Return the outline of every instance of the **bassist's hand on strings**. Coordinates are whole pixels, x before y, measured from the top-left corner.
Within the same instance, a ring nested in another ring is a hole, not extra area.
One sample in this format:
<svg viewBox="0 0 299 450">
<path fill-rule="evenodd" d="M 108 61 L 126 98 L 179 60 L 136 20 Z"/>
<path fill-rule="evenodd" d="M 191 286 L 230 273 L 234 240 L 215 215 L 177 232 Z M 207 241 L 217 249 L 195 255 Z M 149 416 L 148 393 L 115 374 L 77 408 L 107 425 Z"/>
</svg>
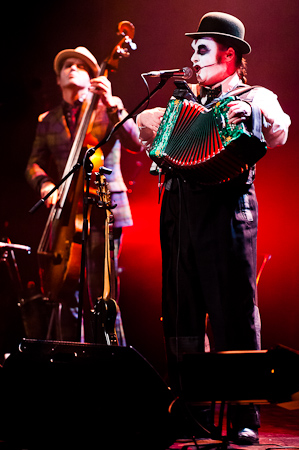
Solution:
<svg viewBox="0 0 299 450">
<path fill-rule="evenodd" d="M 100 97 L 103 103 L 106 107 L 111 108 L 115 106 L 119 106 L 117 104 L 116 98 L 112 96 L 112 88 L 109 79 L 104 76 L 99 76 L 99 77 L 91 79 L 90 82 L 90 86 L 89 90 L 93 93 L 100 95 Z"/>
<path fill-rule="evenodd" d="M 43 183 L 40 189 L 40 192 L 41 198 L 44 198 L 55 186 L 52 182 L 46 181 L 48 182 Z M 49 208 L 54 205 L 58 202 L 59 196 L 58 190 L 56 190 L 45 202 L 46 207 Z"/>
</svg>

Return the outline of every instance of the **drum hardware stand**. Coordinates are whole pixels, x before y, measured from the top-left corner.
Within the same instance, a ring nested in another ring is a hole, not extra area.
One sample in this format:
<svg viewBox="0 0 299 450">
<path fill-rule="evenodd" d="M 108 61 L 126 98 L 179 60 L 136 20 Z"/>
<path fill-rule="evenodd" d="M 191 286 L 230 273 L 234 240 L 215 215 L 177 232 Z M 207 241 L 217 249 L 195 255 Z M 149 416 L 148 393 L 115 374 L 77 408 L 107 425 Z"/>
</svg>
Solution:
<svg viewBox="0 0 299 450">
<path fill-rule="evenodd" d="M 82 242 L 81 265 L 80 269 L 79 292 L 79 302 L 77 336 L 78 343 L 81 341 L 81 325 L 83 312 L 84 290 L 85 271 L 86 259 L 86 240 L 88 232 L 88 208 L 89 204 L 93 203 L 95 200 L 89 197 L 89 187 L 93 165 L 89 158 L 96 152 L 96 150 L 106 144 L 112 136 L 128 119 L 132 118 L 143 105 L 148 102 L 151 97 L 159 90 L 163 87 L 170 78 L 161 76 L 160 80 L 156 87 L 123 119 L 114 125 L 111 131 L 94 147 L 88 149 L 85 154 L 82 161 L 76 163 L 73 167 L 60 181 L 55 187 L 51 190 L 30 209 L 28 213 L 33 213 L 42 206 L 49 197 L 72 175 L 82 166 L 86 176 L 86 189 L 83 200 L 83 219 Z M 111 169 L 103 168 L 101 169 L 109 171 L 105 173 L 111 173 Z"/>
<path fill-rule="evenodd" d="M 11 279 L 15 284 L 20 306 L 23 300 L 23 288 L 21 279 L 19 271 L 14 252 L 14 249 L 26 250 L 29 255 L 31 252 L 31 248 L 28 246 L 17 244 L 12 244 L 8 238 L 6 238 L 7 242 L 0 242 L 0 260 L 6 263 L 8 268 L 9 274 Z M 7 259 L 10 258 L 10 261 Z"/>
<path fill-rule="evenodd" d="M 49 306 L 51 309 L 49 321 L 47 323 L 47 330 L 46 337 L 40 337 L 38 338 L 49 340 L 54 339 L 58 340 L 62 340 L 61 318 L 62 308 L 62 304 L 63 303 L 51 300 L 49 297 L 44 297 L 41 292 L 39 293 L 34 293 L 25 298 L 21 300 L 21 306 L 25 307 L 28 304 L 34 301 L 39 299 L 43 305 L 47 305 L 47 309 Z M 36 339 L 36 335 L 32 336 L 26 332 L 28 338 L 32 338 Z M 55 333 L 54 338 L 52 333 L 53 329 Z M 27 312 L 24 316 L 26 317 Z"/>
<path fill-rule="evenodd" d="M 22 315 L 21 307 L 24 302 L 24 291 L 22 282 L 19 270 L 14 251 L 15 249 L 20 250 L 25 250 L 29 255 L 31 252 L 31 247 L 23 245 L 17 244 L 12 244 L 9 238 L 5 237 L 0 243 L 0 262 L 5 264 L 7 271 L 7 275 L 14 287 L 13 291 L 15 295 L 16 305 L 20 312 L 20 318 L 22 325 L 22 330 L 21 332 L 24 336 L 25 330 L 24 323 Z"/>
<path fill-rule="evenodd" d="M 51 302 L 51 306 L 52 310 L 48 327 L 46 338 L 46 340 L 50 340 L 51 338 L 51 333 L 54 326 L 55 328 L 55 333 L 56 339 L 61 340 L 62 340 L 61 321 L 62 303 L 52 302 L 48 299 L 45 301 Z"/>
</svg>

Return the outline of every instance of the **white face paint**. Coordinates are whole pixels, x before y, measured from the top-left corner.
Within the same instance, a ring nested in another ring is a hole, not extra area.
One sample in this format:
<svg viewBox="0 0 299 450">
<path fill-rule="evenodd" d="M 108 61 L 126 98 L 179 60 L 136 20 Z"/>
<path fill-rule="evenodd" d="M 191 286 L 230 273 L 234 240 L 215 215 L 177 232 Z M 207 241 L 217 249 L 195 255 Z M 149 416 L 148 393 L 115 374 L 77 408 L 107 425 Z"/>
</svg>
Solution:
<svg viewBox="0 0 299 450">
<path fill-rule="evenodd" d="M 213 38 L 205 37 L 197 40 L 193 40 L 191 45 L 194 51 L 194 52 L 191 58 L 196 75 L 197 80 L 200 85 L 208 86 L 212 86 L 222 81 L 229 76 L 227 64 L 225 61 L 225 51 L 221 49 L 218 43 Z"/>
</svg>

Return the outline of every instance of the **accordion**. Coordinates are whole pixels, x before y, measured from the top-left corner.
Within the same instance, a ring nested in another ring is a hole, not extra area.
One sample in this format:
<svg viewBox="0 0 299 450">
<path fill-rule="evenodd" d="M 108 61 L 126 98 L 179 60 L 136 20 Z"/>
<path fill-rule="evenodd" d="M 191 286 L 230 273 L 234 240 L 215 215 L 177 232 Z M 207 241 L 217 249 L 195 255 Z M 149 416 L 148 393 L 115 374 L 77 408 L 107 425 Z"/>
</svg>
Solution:
<svg viewBox="0 0 299 450">
<path fill-rule="evenodd" d="M 266 154 L 266 143 L 257 138 L 245 127 L 244 123 L 236 124 L 229 124 L 227 115 L 229 103 L 237 97 L 229 96 L 216 103 L 212 108 L 208 109 L 198 103 L 184 99 L 172 98 L 168 104 L 156 136 L 149 150 L 149 156 L 157 165 L 165 171 L 174 170 L 182 174 L 185 179 L 193 180 L 202 184 L 216 184 L 229 181 L 246 171 Z"/>
</svg>

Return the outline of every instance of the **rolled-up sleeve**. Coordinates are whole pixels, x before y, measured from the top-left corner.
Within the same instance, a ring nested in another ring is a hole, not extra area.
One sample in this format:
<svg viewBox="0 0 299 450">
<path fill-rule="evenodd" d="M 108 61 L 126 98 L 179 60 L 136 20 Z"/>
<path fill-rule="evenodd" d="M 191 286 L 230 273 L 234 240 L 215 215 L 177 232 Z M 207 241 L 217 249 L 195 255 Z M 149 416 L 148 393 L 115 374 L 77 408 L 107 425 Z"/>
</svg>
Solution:
<svg viewBox="0 0 299 450">
<path fill-rule="evenodd" d="M 262 131 L 268 147 L 273 148 L 279 146 L 284 145 L 288 136 L 288 130 L 291 123 L 290 117 L 282 109 L 275 94 L 269 90 L 263 88 L 254 90 L 253 104 L 259 107 L 262 113 Z"/>
</svg>

